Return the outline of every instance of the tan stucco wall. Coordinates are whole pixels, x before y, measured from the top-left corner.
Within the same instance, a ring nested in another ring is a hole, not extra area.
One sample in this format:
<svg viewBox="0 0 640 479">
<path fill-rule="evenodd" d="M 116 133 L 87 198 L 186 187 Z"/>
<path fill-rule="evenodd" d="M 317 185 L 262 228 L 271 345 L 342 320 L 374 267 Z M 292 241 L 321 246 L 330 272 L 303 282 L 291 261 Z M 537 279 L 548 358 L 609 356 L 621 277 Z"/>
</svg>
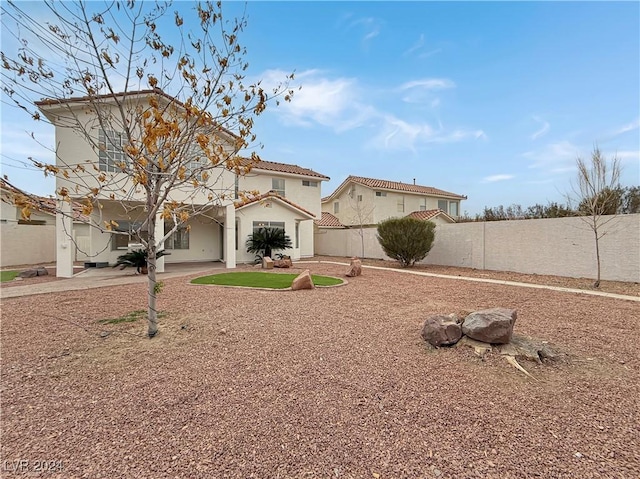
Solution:
<svg viewBox="0 0 640 479">
<path fill-rule="evenodd" d="M 18 225 L 17 222 L 8 222 L 0 225 L 0 266 L 4 267 L 18 265 L 29 265 L 43 263 L 50 263 L 55 261 L 55 224 L 39 225 Z"/>
<path fill-rule="evenodd" d="M 596 273 L 595 249 L 593 233 L 581 218 L 561 218 L 477 223 L 439 224 L 436 229 L 436 237 L 433 248 L 422 263 L 469 267 L 480 269 L 496 270 L 575 277 L 594 278 Z M 607 232 L 600 242 L 602 279 L 640 282 L 640 214 L 622 215 L 612 219 L 602 230 Z M 353 234 L 353 230 L 333 230 L 320 228 L 316 235 L 316 253 L 322 255 L 359 256 L 359 236 Z M 375 238 L 375 228 L 366 228 L 367 242 L 366 257 L 377 258 L 385 257 Z"/>
<path fill-rule="evenodd" d="M 343 189 L 337 197 L 329 201 L 324 202 L 321 207 L 322 211 L 330 213 L 337 217 L 341 223 L 346 225 L 375 224 L 387 219 L 395 217 L 403 217 L 414 211 L 420 211 L 422 206 L 427 210 L 438 209 L 438 198 L 415 194 L 386 191 L 386 196 L 375 196 L 376 190 L 355 184 Z M 339 203 L 339 212 L 335 213 L 335 203 Z M 358 195 L 362 195 L 362 202 L 357 201 Z M 398 205 L 401 201 L 403 208 L 401 212 Z M 353 186 L 353 195 L 349 193 Z M 457 200 L 459 209 L 461 203 Z"/>
</svg>

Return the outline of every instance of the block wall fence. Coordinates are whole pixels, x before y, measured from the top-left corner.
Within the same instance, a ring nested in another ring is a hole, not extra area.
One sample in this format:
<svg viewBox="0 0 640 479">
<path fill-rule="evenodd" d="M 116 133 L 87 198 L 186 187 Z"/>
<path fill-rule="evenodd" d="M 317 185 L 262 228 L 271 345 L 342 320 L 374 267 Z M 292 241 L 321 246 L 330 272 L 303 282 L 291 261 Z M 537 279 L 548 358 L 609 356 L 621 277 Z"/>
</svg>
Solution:
<svg viewBox="0 0 640 479">
<path fill-rule="evenodd" d="M 436 238 L 431 251 L 422 264 L 444 265 L 545 275 L 592 278 L 596 276 L 596 259 L 594 235 L 583 217 L 446 224 L 436 226 Z M 640 214 L 602 218 L 608 222 L 601 230 L 606 234 L 600 239 L 601 279 L 640 283 Z M 376 238 L 376 227 L 364 228 L 364 254 L 362 254 L 362 242 L 359 228 L 343 229 L 316 228 L 315 251 L 317 255 L 354 256 L 370 258 L 387 259 Z"/>
</svg>

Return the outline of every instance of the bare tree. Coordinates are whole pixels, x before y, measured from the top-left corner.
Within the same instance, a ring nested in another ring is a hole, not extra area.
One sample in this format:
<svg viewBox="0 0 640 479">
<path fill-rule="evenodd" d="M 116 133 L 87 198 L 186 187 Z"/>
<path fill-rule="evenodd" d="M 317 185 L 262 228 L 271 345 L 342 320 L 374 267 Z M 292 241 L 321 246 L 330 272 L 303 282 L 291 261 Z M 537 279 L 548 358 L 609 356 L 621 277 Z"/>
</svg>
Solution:
<svg viewBox="0 0 640 479">
<path fill-rule="evenodd" d="M 600 239 L 607 234 L 606 225 L 616 217 L 620 200 L 619 189 L 619 181 L 621 173 L 620 160 L 615 156 L 608 162 L 596 144 L 591 155 L 591 161 L 587 162 L 578 156 L 576 163 L 578 171 L 576 180 L 577 184 L 573 186 L 572 193 L 567 196 L 569 203 L 579 205 L 577 209 L 580 216 L 593 232 L 595 244 L 597 272 L 593 287 L 598 288 L 600 284 L 601 274 Z"/>
<path fill-rule="evenodd" d="M 230 20 L 223 16 L 221 3 L 176 4 L 180 10 L 170 12 L 170 2 L 50 2 L 39 4 L 50 21 L 44 22 L 24 3 L 2 2 L 2 27 L 13 41 L 3 42 L 1 55 L 3 102 L 26 112 L 36 121 L 47 121 L 56 126 L 56 134 L 67 131 L 76 136 L 74 146 L 88 145 L 88 154 L 81 161 L 61 142 L 53 148 L 54 164 L 34 158 L 29 159 L 47 175 L 56 175 L 57 214 L 69 215 L 68 203 L 79 201 L 89 224 L 105 233 L 134 235 L 144 246 L 148 261 L 148 336 L 157 334 L 156 295 L 159 289 L 156 279 L 157 249 L 187 220 L 217 205 L 229 204 L 235 182 L 222 181 L 223 176 L 246 173 L 259 158 L 253 151 L 250 162 L 238 156 L 240 151 L 255 145 L 254 122 L 271 101 L 290 100 L 293 92 L 287 87 L 293 73 L 279 84 L 263 88 L 260 81 L 249 82 L 245 77 L 248 67 L 245 48 L 238 41 L 247 24 L 246 15 Z M 131 231 L 119 231 L 117 221 L 103 216 L 104 202 L 117 202 L 124 211 L 136 211 L 141 220 Z M 18 199 L 25 215 L 38 206 L 38 199 L 24 192 Z M 162 238 L 155 233 L 158 220 L 173 226 Z"/>
<path fill-rule="evenodd" d="M 372 214 L 375 208 L 376 207 L 361 194 L 357 194 L 357 191 L 354 185 L 352 185 L 348 195 L 348 204 L 352 214 L 350 219 L 349 224 L 355 226 L 355 230 L 360 237 L 361 249 L 361 258 L 365 258 L 365 243 L 364 239 L 365 235 L 365 224 L 372 224 Z"/>
</svg>

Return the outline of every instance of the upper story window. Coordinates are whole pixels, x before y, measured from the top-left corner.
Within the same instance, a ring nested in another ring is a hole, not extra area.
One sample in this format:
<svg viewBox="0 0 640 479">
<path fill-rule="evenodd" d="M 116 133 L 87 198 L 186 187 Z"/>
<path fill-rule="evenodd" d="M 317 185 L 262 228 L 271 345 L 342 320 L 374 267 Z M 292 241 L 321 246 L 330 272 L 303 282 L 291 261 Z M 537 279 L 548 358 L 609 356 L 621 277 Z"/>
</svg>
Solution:
<svg viewBox="0 0 640 479">
<path fill-rule="evenodd" d="M 438 208 L 453 217 L 457 217 L 459 214 L 459 203 L 456 201 L 438 200 Z"/>
<path fill-rule="evenodd" d="M 98 137 L 99 155 L 99 168 L 101 171 L 112 172 L 122 172 L 122 166 L 126 161 L 123 149 L 123 144 L 125 140 L 123 133 L 100 129 Z"/>
<path fill-rule="evenodd" d="M 397 211 L 403 213 L 404 213 L 405 209 L 404 198 L 404 196 L 400 196 L 397 201 Z"/>
<path fill-rule="evenodd" d="M 318 181 L 302 180 L 302 184 L 303 186 L 312 187 L 317 187 L 318 185 Z"/>
<path fill-rule="evenodd" d="M 423 198 L 420 199 L 420 203 L 419 207 L 420 211 L 426 211 L 427 207 L 427 199 L 423 197 Z"/>
<path fill-rule="evenodd" d="M 285 197 L 285 180 L 280 178 L 272 178 L 272 190 L 274 191 L 281 196 Z"/>
<path fill-rule="evenodd" d="M 334 214 L 337 213 L 339 213 L 339 202 L 334 202 L 333 205 Z"/>
<path fill-rule="evenodd" d="M 358 202 L 362 202 L 363 200 L 363 195 L 357 195 L 357 200 Z"/>
<path fill-rule="evenodd" d="M 386 197 L 387 195 L 387 193 L 383 191 L 376 191 L 375 193 L 376 197 Z"/>
</svg>

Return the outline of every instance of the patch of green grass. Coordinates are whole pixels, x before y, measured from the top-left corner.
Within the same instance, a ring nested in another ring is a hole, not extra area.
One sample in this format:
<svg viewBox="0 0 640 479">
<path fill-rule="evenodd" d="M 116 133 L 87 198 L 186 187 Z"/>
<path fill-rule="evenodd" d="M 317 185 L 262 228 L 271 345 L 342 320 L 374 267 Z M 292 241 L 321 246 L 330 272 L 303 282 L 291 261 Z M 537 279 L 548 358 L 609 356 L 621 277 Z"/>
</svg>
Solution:
<svg viewBox="0 0 640 479">
<path fill-rule="evenodd" d="M 18 271 L 12 271 L 14 270 L 10 271 L 0 271 L 0 282 L 6 282 L 11 281 L 17 277 L 19 273 Z"/>
<path fill-rule="evenodd" d="M 194 279 L 190 283 L 197 284 L 209 284 L 231 286 L 236 286 L 277 289 L 284 289 L 290 287 L 297 274 L 254 272 L 232 272 L 206 276 Z M 312 275 L 313 285 L 320 286 L 329 286 L 338 285 L 343 283 L 342 279 L 326 276 Z"/>
<path fill-rule="evenodd" d="M 120 317 L 116 318 L 103 319 L 98 321 L 98 323 L 105 324 L 117 324 L 130 322 L 134 322 L 140 319 L 147 319 L 147 310 L 137 310 L 128 313 Z M 158 312 L 158 318 L 166 317 L 166 313 L 162 312 Z"/>
</svg>

